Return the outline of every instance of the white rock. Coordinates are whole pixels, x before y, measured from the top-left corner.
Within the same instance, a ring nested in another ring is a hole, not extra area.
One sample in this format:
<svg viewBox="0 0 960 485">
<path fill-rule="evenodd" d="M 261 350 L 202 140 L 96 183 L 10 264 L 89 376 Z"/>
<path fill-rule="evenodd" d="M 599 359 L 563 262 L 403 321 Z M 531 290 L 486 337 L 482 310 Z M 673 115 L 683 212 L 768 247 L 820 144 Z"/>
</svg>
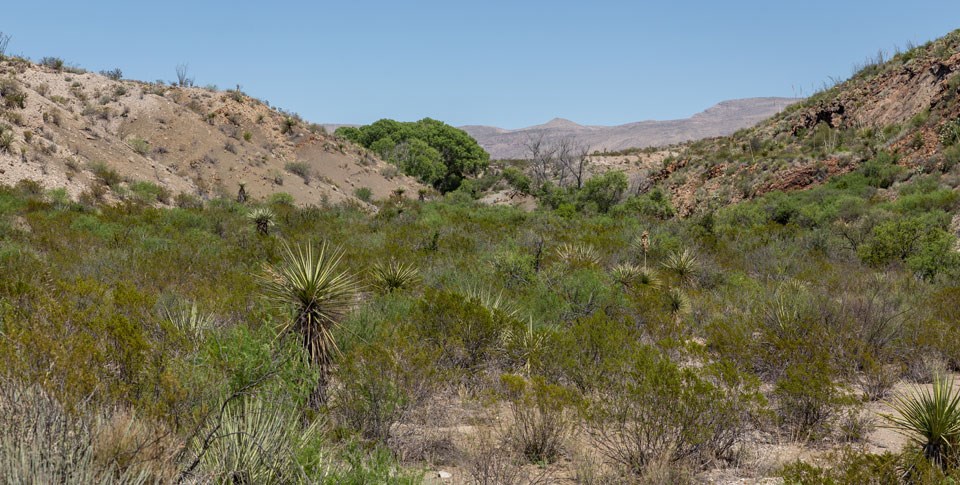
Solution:
<svg viewBox="0 0 960 485">
<path fill-rule="evenodd" d="M 451 472 L 443 471 L 442 470 L 437 472 L 437 477 L 443 479 L 451 479 L 453 474 L 449 473 Z"/>
</svg>

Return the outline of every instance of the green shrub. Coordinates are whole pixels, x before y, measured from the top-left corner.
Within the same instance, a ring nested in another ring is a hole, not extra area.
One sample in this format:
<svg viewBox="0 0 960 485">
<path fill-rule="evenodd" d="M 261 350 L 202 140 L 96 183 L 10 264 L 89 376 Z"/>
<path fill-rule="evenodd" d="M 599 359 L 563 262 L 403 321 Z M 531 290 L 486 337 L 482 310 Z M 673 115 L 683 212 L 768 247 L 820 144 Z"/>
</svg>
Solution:
<svg viewBox="0 0 960 485">
<path fill-rule="evenodd" d="M 91 170 L 96 178 L 102 183 L 112 188 L 117 188 L 121 182 L 122 178 L 119 173 L 102 162 L 96 162 L 91 165 Z"/>
<path fill-rule="evenodd" d="M 599 452 L 635 475 L 643 475 L 651 465 L 660 461 L 679 462 L 683 461 L 699 467 L 727 454 L 742 439 L 755 399 L 737 389 L 728 389 L 708 381 L 709 372 L 681 369 L 654 349 L 638 345 L 629 355 L 623 366 L 601 380 L 600 393 L 590 401 L 588 415 L 588 430 Z"/>
<path fill-rule="evenodd" d="M 339 423 L 357 432 L 365 439 L 387 444 L 390 437 L 392 427 L 413 409 L 423 403 L 432 393 L 438 382 L 437 372 L 433 366 L 436 355 L 403 337 L 389 339 L 386 343 L 389 347 L 378 345 L 364 345 L 356 348 L 344 358 L 337 370 L 338 381 L 342 384 L 337 389 L 331 405 L 333 414 Z"/>
<path fill-rule="evenodd" d="M 289 162 L 284 165 L 285 170 L 296 175 L 300 176 L 303 180 L 305 184 L 309 185 L 312 173 L 310 166 L 304 162 Z"/>
<path fill-rule="evenodd" d="M 367 187 L 358 187 L 354 192 L 355 197 L 356 197 L 362 201 L 367 202 L 371 201 L 372 194 L 372 190 Z"/>
<path fill-rule="evenodd" d="M 606 213 L 616 204 L 620 201 L 628 186 L 627 176 L 623 172 L 615 171 L 611 171 L 601 175 L 592 177 L 585 182 L 578 195 L 578 205 L 583 206 L 594 206 L 595 210 L 602 213 Z"/>
<path fill-rule="evenodd" d="M 569 391 L 559 386 L 549 384 L 537 377 L 529 381 L 517 375 L 504 374 L 501 378 L 501 384 L 513 419 L 507 433 L 507 439 L 515 449 L 533 463 L 552 463 L 558 459 L 565 443 L 572 433 L 573 427 L 571 407 L 575 405 L 575 396 Z"/>
</svg>

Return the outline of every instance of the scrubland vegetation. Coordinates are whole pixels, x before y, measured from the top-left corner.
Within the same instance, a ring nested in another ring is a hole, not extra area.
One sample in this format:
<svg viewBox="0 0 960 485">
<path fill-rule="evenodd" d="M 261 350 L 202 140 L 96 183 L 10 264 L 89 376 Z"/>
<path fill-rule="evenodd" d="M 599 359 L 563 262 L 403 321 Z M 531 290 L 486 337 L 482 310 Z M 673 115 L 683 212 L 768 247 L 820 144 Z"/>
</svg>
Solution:
<svg viewBox="0 0 960 485">
<path fill-rule="evenodd" d="M 617 171 L 592 173 L 581 155 L 558 164 L 500 164 L 488 170 L 486 153 L 464 134 L 438 121 L 391 122 L 337 131 L 438 190 L 376 199 L 368 188 L 356 187 L 357 201 L 296 207 L 288 194 L 199 199 L 145 182 L 125 181 L 106 164 L 92 164 L 95 184 L 77 200 L 28 180 L 0 189 L 0 473 L 3 483 L 421 483 L 438 469 L 456 470 L 456 479 L 467 483 L 692 483 L 719 469 L 743 478 L 780 477 L 787 483 L 950 483 L 960 477 L 960 398 L 951 378 L 960 368 L 960 260 L 955 233 L 960 180 L 955 96 L 911 125 L 918 131 L 817 122 L 788 134 L 789 113 L 754 131 L 688 146 L 685 161 L 667 160 L 662 175 L 638 182 Z M 743 182 L 738 197 L 706 197 L 680 219 L 675 190 L 685 179 L 728 169 Z M 782 191 L 759 178 L 795 151 L 797 158 L 847 160 L 840 170 L 817 172 L 805 191 Z M 754 466 L 765 445 L 794 441 L 828 452 L 816 463 L 798 460 L 766 468 Z M 890 426 L 910 437 L 907 446 L 875 454 L 864 443 L 877 426 Z M 479 204 L 475 199 L 499 188 L 537 199 L 537 210 Z M 935 131 L 925 163 L 904 164 L 904 138 Z M 110 205 L 94 191 L 124 183 L 128 192 Z M 11 110 L 22 102 L 15 84 L 2 84 L 0 93 Z M 289 162 L 283 167 L 308 183 L 315 174 L 305 163 Z M 833 92 L 792 109 L 792 114 L 829 100 Z M 148 152 L 149 142 L 130 137 L 130 149 Z M 299 122 L 288 116 L 279 129 L 287 135 Z M 892 411 L 883 417 L 869 410 L 881 401 Z M 44 59 L 50 69 L 65 69 L 62 59 Z M 183 65 L 178 84 L 193 84 Z M 927 386 L 903 393 L 903 382 Z"/>
<path fill-rule="evenodd" d="M 882 157 L 811 191 L 772 194 L 695 218 L 674 220 L 631 198 L 586 211 L 479 206 L 457 192 L 437 201 L 381 200 L 376 215 L 351 205 L 297 208 L 282 202 L 262 205 L 220 200 L 165 209 L 134 199 L 111 207 L 68 202 L 27 182 L 0 191 L 0 266 L 0 351 L 4 360 L 3 471 L 7 478 L 42 473 L 53 481 L 211 480 L 256 483 L 323 482 L 336 483 L 417 482 L 428 468 L 459 467 L 480 483 L 499 483 L 552 470 L 559 461 L 612 481 L 646 480 L 685 481 L 704 470 L 738 465 L 758 435 L 784 435 L 820 443 L 848 443 L 839 466 L 821 469 L 798 463 L 781 471 L 786 477 L 937 476 L 953 473 L 956 422 L 948 432 L 950 446 L 908 448 L 900 454 L 868 455 L 855 451 L 871 425 L 860 410 L 869 401 L 891 399 L 890 389 L 899 379 L 927 382 L 960 363 L 956 307 L 960 262 L 947 226 L 958 200 L 941 175 L 919 175 L 885 190 L 884 174 L 897 168 Z M 501 419 L 499 428 L 480 418 L 488 442 L 470 445 L 435 434 L 466 409 Z M 308 292 L 284 269 L 297 259 L 321 263 Z M 318 341 L 305 329 L 306 322 L 321 322 Z M 595 192 L 587 180 L 579 196 L 591 202 Z"/>
</svg>

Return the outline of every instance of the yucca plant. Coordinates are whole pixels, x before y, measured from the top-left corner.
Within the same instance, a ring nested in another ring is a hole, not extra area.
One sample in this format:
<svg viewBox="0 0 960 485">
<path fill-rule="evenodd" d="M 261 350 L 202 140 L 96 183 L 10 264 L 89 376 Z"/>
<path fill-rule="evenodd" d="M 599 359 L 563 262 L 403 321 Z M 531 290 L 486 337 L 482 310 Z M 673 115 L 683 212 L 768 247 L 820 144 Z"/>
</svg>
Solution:
<svg viewBox="0 0 960 485">
<path fill-rule="evenodd" d="M 519 318 L 520 312 L 517 308 L 504 298 L 502 292 L 494 293 L 488 290 L 476 287 L 462 290 L 460 293 L 468 299 L 475 300 L 486 309 L 491 312 L 499 311 L 512 318 Z"/>
<path fill-rule="evenodd" d="M 299 413 L 291 412 L 282 405 L 266 403 L 260 399 L 248 398 L 225 409 L 222 418 L 208 438 L 204 432 L 194 440 L 193 447 L 200 459 L 199 477 L 203 482 L 256 484 L 305 483 L 308 479 L 295 458 L 300 450 L 316 438 L 319 432 L 318 420 L 303 428 Z M 318 463 L 322 465 L 323 457 L 316 457 Z"/>
<path fill-rule="evenodd" d="M 260 207 L 251 211 L 247 216 L 254 224 L 257 232 L 264 236 L 268 235 L 271 227 L 275 225 L 275 213 L 268 208 Z"/>
<path fill-rule="evenodd" d="M 326 399 L 326 389 L 334 358 L 339 352 L 332 331 L 353 304 L 360 288 L 354 276 L 341 269 L 342 251 L 338 248 L 331 248 L 324 242 L 316 252 L 311 245 L 294 249 L 283 243 L 283 259 L 280 264 L 267 268 L 262 279 L 265 296 L 275 304 L 292 311 L 292 317 L 280 326 L 280 335 L 297 334 L 311 363 L 320 371 L 319 381 L 311 397 L 311 406 L 318 408 Z"/>
<path fill-rule="evenodd" d="M 587 244 L 579 244 L 563 243 L 556 249 L 556 253 L 559 259 L 572 266 L 595 266 L 600 264 L 600 258 L 596 250 L 591 246 Z"/>
<path fill-rule="evenodd" d="M 203 333 L 213 328 L 215 324 L 213 317 L 202 313 L 198 310 L 196 303 L 192 303 L 188 308 L 184 307 L 176 310 L 165 310 L 165 316 L 168 321 L 183 334 L 193 341 L 199 341 Z"/>
<path fill-rule="evenodd" d="M 891 406 L 897 415 L 883 415 L 892 427 L 920 446 L 925 457 L 941 467 L 954 463 L 958 453 L 957 447 L 960 443 L 960 393 L 955 392 L 953 380 L 938 374 L 933 381 L 932 389 L 925 390 L 917 389 L 912 394 L 902 394 L 894 397 Z"/>
<path fill-rule="evenodd" d="M 664 297 L 668 312 L 677 319 L 690 312 L 692 307 L 689 297 L 684 292 L 681 288 L 675 287 L 670 287 L 664 293 Z"/>
<path fill-rule="evenodd" d="M 611 276 L 615 282 L 626 287 L 632 286 L 638 276 L 640 271 L 639 267 L 630 263 L 622 263 L 615 266 L 611 271 Z"/>
<path fill-rule="evenodd" d="M 370 271 L 370 277 L 375 288 L 382 293 L 389 293 L 400 290 L 407 289 L 416 285 L 419 280 L 419 270 L 413 265 L 394 261 L 387 263 L 378 263 L 373 266 Z"/>
<path fill-rule="evenodd" d="M 680 285 L 689 286 L 694 284 L 696 276 L 700 269 L 700 265 L 697 257 L 693 252 L 688 249 L 672 253 L 662 264 L 663 268 L 675 277 Z"/>
</svg>

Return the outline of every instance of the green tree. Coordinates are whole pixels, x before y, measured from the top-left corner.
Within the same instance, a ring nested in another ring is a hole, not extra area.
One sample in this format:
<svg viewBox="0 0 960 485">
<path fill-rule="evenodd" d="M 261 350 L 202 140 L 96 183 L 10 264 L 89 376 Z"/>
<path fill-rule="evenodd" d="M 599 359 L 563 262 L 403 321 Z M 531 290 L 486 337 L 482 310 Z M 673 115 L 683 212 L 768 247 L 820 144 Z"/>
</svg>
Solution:
<svg viewBox="0 0 960 485">
<path fill-rule="evenodd" d="M 336 134 L 377 152 L 380 156 L 401 168 L 406 174 L 417 177 L 425 183 L 429 183 L 442 192 L 449 192 L 457 189 L 465 177 L 477 175 L 489 165 L 489 155 L 465 132 L 440 121 L 426 118 L 416 122 L 402 122 L 386 119 L 361 127 L 345 127 L 337 129 Z"/>
</svg>

